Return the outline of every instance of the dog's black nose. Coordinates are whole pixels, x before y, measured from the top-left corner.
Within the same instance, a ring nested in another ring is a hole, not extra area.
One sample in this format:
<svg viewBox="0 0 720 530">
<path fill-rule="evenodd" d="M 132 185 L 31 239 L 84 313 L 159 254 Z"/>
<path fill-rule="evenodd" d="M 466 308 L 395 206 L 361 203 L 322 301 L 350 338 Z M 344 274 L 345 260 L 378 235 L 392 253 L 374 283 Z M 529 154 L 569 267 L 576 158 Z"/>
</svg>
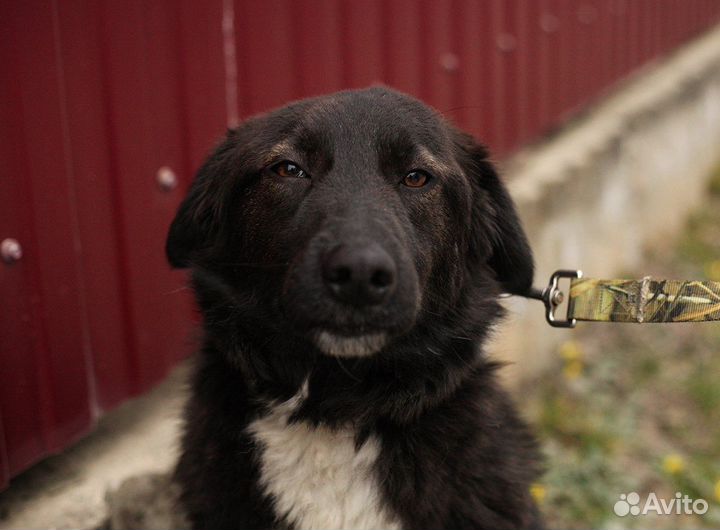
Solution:
<svg viewBox="0 0 720 530">
<path fill-rule="evenodd" d="M 395 263 L 388 253 L 378 244 L 371 243 L 360 245 L 341 245 L 330 252 L 324 257 L 322 265 L 323 279 L 335 298 L 344 303 L 356 306 L 378 305 L 388 298 L 395 288 L 396 282 L 396 267 Z"/>
</svg>

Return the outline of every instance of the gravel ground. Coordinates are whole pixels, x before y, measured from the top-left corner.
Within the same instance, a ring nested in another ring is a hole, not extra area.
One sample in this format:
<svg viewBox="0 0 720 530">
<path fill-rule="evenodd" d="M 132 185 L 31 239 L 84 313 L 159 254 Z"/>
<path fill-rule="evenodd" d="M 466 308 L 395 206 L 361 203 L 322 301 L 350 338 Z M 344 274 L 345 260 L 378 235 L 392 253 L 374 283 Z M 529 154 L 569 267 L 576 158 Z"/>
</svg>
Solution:
<svg viewBox="0 0 720 530">
<path fill-rule="evenodd" d="M 124 404 L 101 420 L 95 432 L 60 455 L 48 458 L 13 480 L 10 488 L 0 495 L 0 529 L 81 528 L 95 528 L 104 524 L 108 512 L 105 498 L 108 491 L 114 491 L 129 477 L 152 477 L 154 473 L 166 473 L 175 462 L 180 409 L 184 400 L 184 381 L 188 366 L 181 366 L 162 384 L 147 395 Z M 153 505 L 154 493 L 151 488 L 144 487 L 148 505 Z M 130 498 L 125 487 L 117 498 L 123 499 Z M 149 479 L 145 478 L 135 486 L 144 486 Z"/>
</svg>

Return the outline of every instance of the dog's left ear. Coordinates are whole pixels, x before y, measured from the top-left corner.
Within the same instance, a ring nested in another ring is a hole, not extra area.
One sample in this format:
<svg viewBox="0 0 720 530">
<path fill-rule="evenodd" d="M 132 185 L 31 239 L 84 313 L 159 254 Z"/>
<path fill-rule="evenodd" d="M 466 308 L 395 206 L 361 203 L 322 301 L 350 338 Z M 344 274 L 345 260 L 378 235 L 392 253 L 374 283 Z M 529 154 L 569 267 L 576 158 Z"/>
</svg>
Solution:
<svg viewBox="0 0 720 530">
<path fill-rule="evenodd" d="M 478 259 L 483 260 L 495 273 L 505 292 L 513 294 L 526 294 L 533 282 L 534 266 L 532 252 L 516 211 L 514 204 L 506 188 L 488 157 L 487 151 L 469 135 L 461 133 L 458 143 L 461 149 L 460 162 L 473 187 L 471 252 Z"/>
</svg>

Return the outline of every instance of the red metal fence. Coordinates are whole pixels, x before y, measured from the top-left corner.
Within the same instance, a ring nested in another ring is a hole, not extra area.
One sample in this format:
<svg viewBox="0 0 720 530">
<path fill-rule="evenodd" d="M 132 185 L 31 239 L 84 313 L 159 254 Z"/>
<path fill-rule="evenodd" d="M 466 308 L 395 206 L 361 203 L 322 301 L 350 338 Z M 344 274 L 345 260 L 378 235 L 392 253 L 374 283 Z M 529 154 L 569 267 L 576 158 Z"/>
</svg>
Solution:
<svg viewBox="0 0 720 530">
<path fill-rule="evenodd" d="M 302 96 L 383 82 L 425 99 L 502 154 L 546 132 L 634 70 L 716 23 L 720 17 L 718 0 L 243 0 L 9 1 L 0 2 L 0 222 L 0 240 L 15 238 L 23 248 L 22 259 L 0 266 L 0 486 L 43 456 L 59 450 L 88 431 L 101 413 L 154 384 L 191 349 L 191 305 L 180 273 L 170 273 L 162 255 L 165 230 L 196 166 L 227 125 L 247 115 Z"/>
</svg>

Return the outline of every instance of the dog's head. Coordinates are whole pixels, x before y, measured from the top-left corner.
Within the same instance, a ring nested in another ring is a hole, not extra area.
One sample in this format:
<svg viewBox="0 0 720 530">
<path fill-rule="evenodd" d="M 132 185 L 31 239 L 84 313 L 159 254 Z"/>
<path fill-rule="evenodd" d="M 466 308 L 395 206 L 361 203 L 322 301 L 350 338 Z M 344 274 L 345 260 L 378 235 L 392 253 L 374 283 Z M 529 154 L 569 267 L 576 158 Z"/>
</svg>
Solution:
<svg viewBox="0 0 720 530">
<path fill-rule="evenodd" d="M 231 131 L 201 169 L 171 226 L 167 242 L 167 256 L 173 267 L 191 267 L 216 279 L 232 299 L 250 300 L 256 313 L 312 343 L 323 353 L 345 356 L 369 355 L 421 325 L 425 319 L 441 318 L 453 312 L 464 291 L 481 281 L 488 297 L 502 292 L 523 293 L 532 284 L 533 259 L 512 203 L 482 147 L 421 102 L 385 88 L 373 88 L 308 99 L 252 119 Z"/>
</svg>

